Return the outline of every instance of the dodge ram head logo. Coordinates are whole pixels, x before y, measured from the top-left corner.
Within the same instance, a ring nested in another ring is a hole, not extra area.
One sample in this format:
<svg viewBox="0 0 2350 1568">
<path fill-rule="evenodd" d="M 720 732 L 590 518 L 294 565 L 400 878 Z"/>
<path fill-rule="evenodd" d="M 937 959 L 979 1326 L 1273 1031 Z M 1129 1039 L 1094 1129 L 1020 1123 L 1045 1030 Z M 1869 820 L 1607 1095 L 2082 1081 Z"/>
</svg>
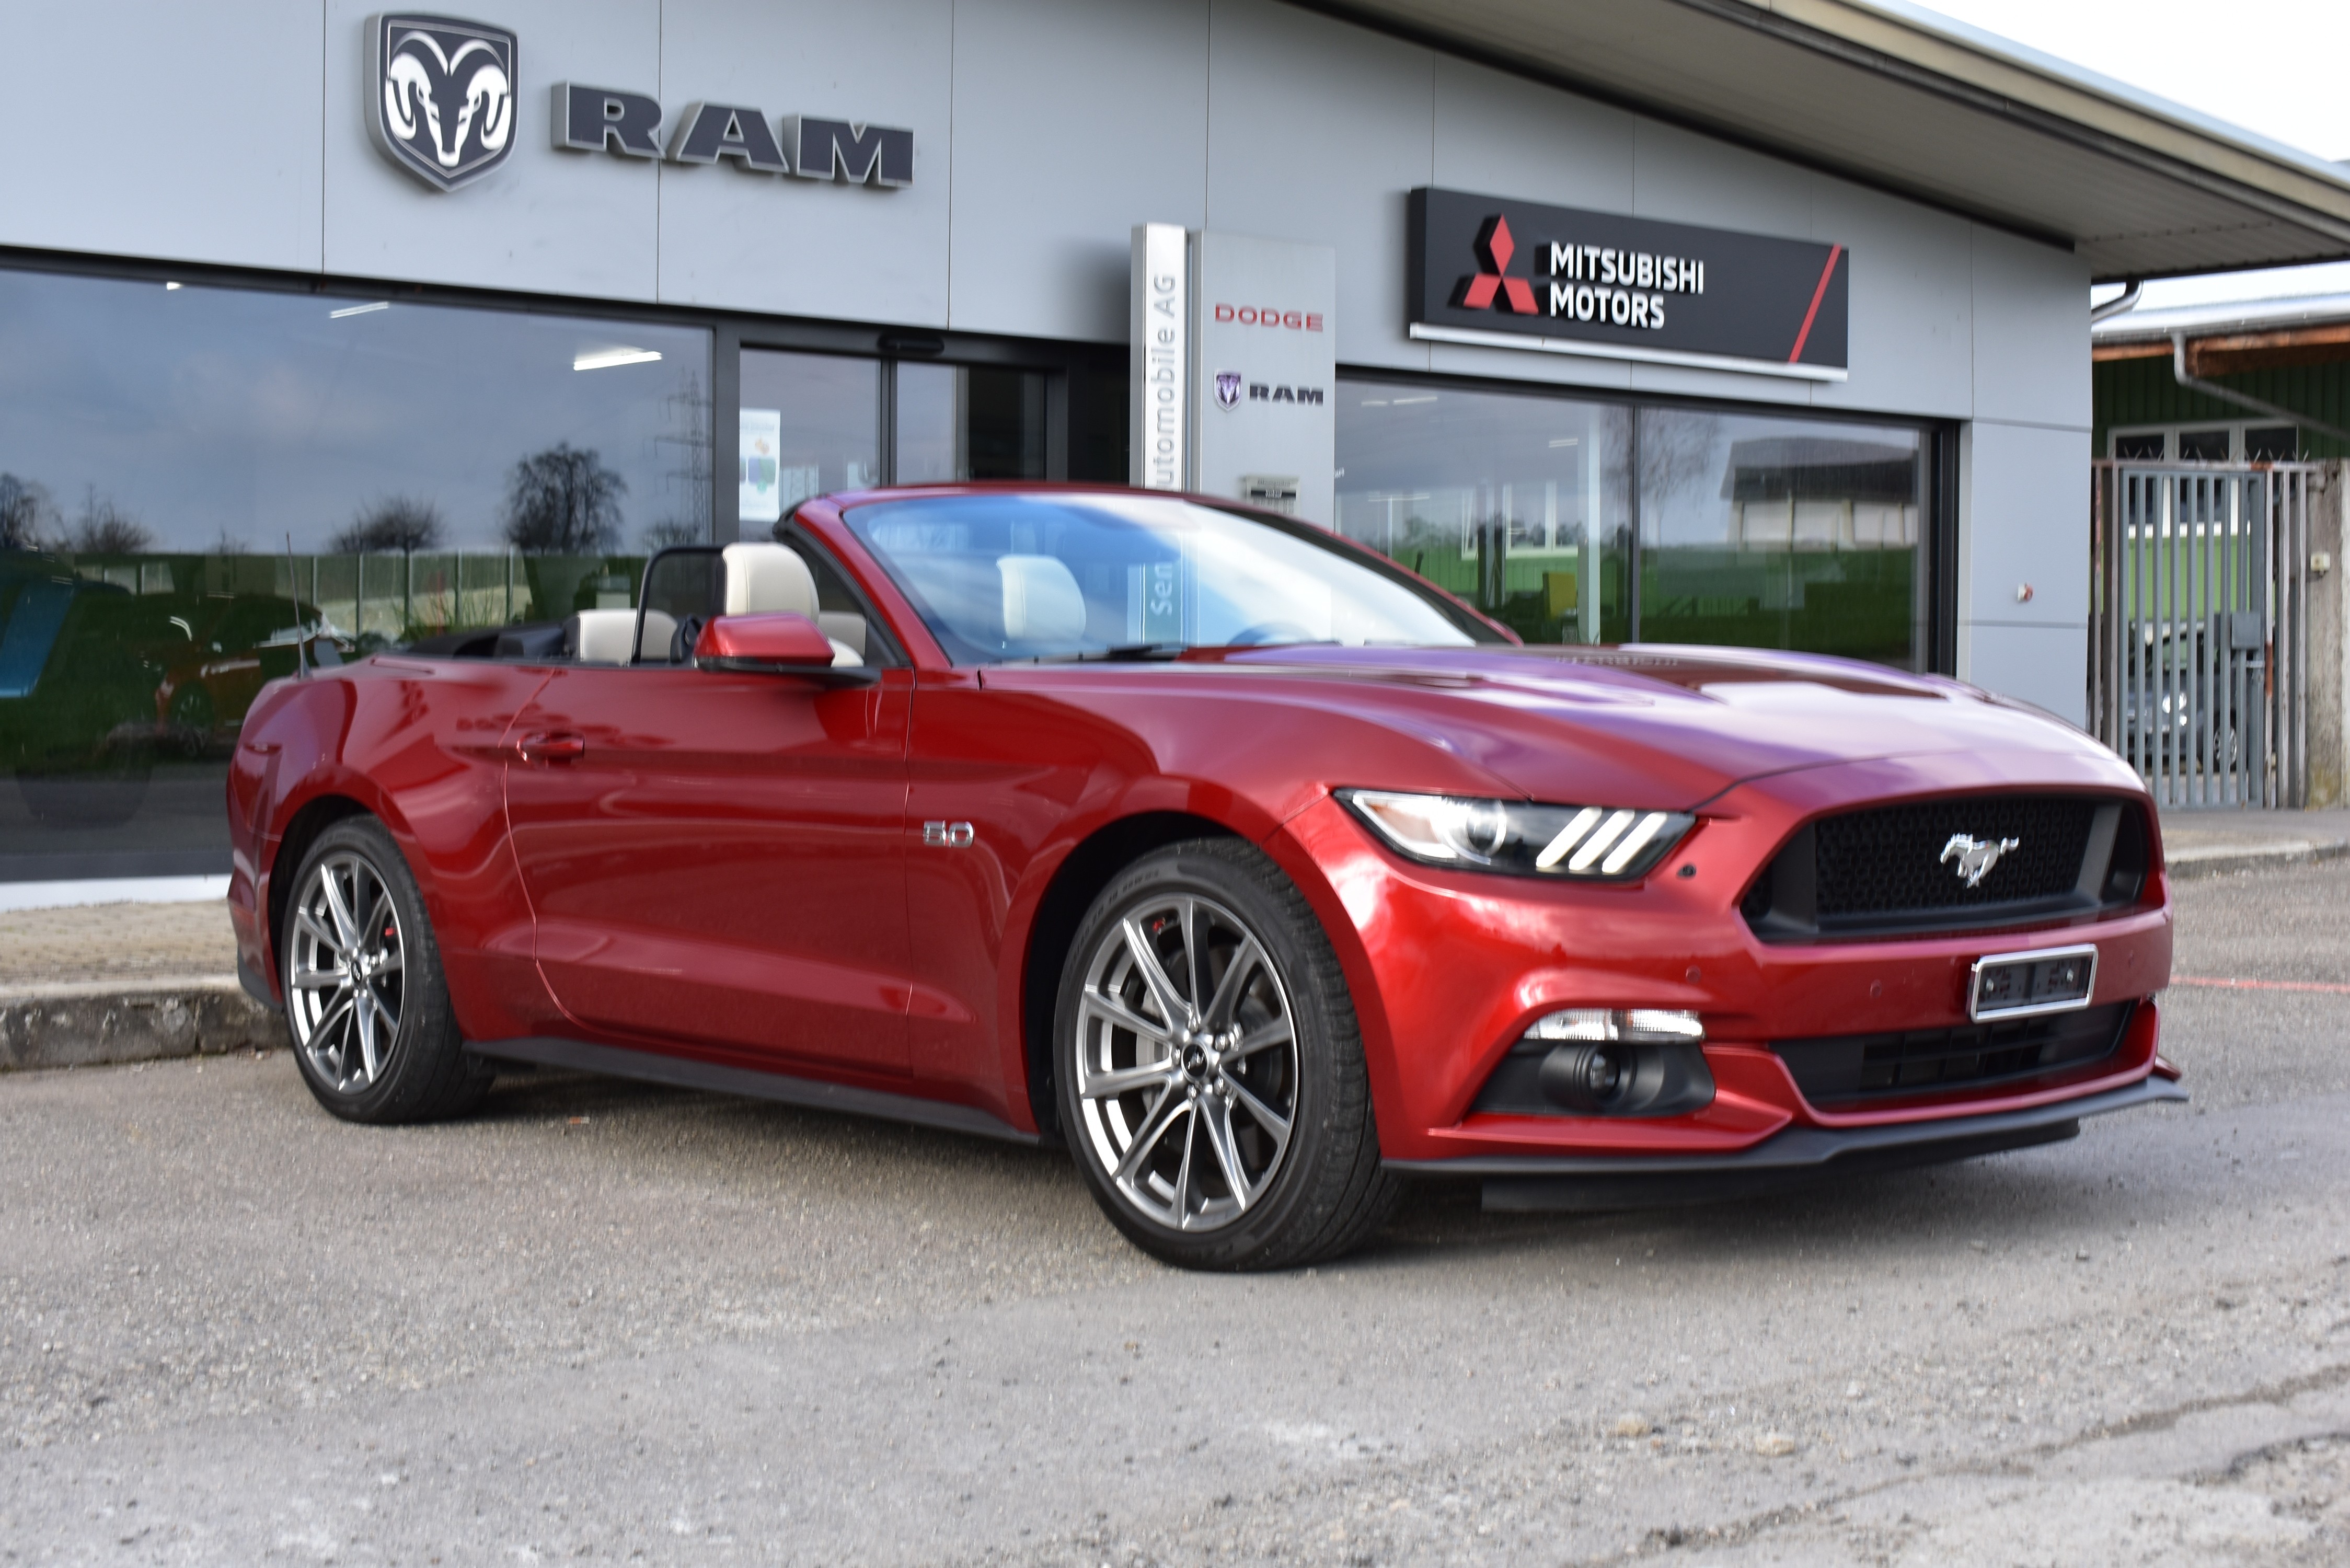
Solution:
<svg viewBox="0 0 2350 1568">
<path fill-rule="evenodd" d="M 2019 847 L 2021 842 L 2015 838 L 1979 840 L 1966 834 L 1954 834 L 1948 840 L 1939 857 L 1940 863 L 1948 864 L 1956 859 L 1956 872 L 1970 888 L 1978 888 L 2002 856 Z"/>
<path fill-rule="evenodd" d="M 431 15 L 380 14 L 369 21 L 370 127 L 380 146 L 396 164 L 441 192 L 452 191 L 489 172 L 504 161 L 512 149 L 515 126 L 517 35 L 473 22 Z"/>
</svg>

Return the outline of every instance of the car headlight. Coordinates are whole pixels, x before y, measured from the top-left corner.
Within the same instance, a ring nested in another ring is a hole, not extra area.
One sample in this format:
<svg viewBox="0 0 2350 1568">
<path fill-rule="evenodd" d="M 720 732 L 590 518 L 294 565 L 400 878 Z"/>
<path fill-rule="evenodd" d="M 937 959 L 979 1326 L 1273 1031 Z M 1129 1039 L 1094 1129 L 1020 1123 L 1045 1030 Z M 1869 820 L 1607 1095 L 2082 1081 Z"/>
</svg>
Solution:
<svg viewBox="0 0 2350 1568">
<path fill-rule="evenodd" d="M 1627 808 L 1545 805 L 1489 799 L 1342 788 L 1339 799 L 1400 854 L 1433 865 L 1584 880 L 1630 880 L 1655 866 L 1696 821 L 1690 814 Z"/>
</svg>

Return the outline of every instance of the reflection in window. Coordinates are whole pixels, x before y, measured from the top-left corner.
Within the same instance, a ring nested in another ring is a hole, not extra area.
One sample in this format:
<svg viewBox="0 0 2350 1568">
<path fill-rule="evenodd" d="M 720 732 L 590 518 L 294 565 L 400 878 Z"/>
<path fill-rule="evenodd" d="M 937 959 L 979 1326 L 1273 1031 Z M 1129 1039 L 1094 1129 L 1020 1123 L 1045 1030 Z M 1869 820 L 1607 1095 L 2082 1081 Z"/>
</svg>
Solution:
<svg viewBox="0 0 2350 1568">
<path fill-rule="evenodd" d="M 1337 527 L 1476 604 L 1533 642 L 1680 641 L 1783 648 L 1842 654 L 1915 669 L 1925 659 L 1924 471 L 1920 434 L 1914 427 L 1617 405 L 1563 398 L 1348 379 L 1338 400 Z"/>
<path fill-rule="evenodd" d="M 1340 389 L 1337 420 L 1337 524 L 1339 530 L 1503 619 L 1534 642 L 1620 641 L 1628 635 L 1629 497 L 1624 480 L 1630 417 L 1621 407 L 1547 397 L 1348 380 Z"/>
<path fill-rule="evenodd" d="M 1045 378 L 1042 373 L 994 368 L 900 362 L 896 367 L 894 482 L 904 484 L 993 479 L 1040 479 L 1045 477 Z"/>
<path fill-rule="evenodd" d="M 1733 644 L 1833 653 L 1914 669 L 1923 643 L 1924 600 L 1918 566 L 1923 513 L 1921 446 L 1915 430 L 1669 410 L 1645 410 L 1638 430 L 1643 552 L 1639 635 L 1643 640 Z"/>
<path fill-rule="evenodd" d="M 677 538 L 709 535 L 709 332 L 697 328 L 362 299 L 0 271 L 0 880 L 226 871 L 222 764 L 259 689 L 305 659 L 322 664 L 457 628 L 562 618 L 576 609 L 630 603 L 645 551 Z"/>
<path fill-rule="evenodd" d="M 0 271 L 0 474 L 38 495 L 36 530 L 45 542 L 93 554 L 265 552 L 320 552 L 390 508 L 427 530 L 406 548 L 502 549 L 508 542 L 516 464 L 562 452 L 608 477 L 608 505 L 596 514 L 598 548 L 641 547 L 648 532 L 707 517 L 706 437 L 709 334 L 695 328 L 377 301 Z"/>
<path fill-rule="evenodd" d="M 881 366 L 873 359 L 745 348 L 741 355 L 741 403 L 738 461 L 740 537 L 746 540 L 767 541 L 775 523 L 795 504 L 813 495 L 870 486 L 879 482 Z"/>
</svg>

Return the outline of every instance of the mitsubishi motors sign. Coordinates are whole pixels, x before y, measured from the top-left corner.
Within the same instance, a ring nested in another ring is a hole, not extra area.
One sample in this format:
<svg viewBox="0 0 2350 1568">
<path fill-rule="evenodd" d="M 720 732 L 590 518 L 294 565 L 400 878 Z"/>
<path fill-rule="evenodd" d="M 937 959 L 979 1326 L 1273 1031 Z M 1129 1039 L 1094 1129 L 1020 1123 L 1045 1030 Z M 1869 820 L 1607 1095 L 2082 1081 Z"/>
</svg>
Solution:
<svg viewBox="0 0 2350 1568">
<path fill-rule="evenodd" d="M 1819 380 L 1844 380 L 1847 374 L 1850 254 L 1841 244 L 1789 240 L 1421 187 L 1410 192 L 1408 327 L 1413 338 L 1727 369 Z"/>
</svg>

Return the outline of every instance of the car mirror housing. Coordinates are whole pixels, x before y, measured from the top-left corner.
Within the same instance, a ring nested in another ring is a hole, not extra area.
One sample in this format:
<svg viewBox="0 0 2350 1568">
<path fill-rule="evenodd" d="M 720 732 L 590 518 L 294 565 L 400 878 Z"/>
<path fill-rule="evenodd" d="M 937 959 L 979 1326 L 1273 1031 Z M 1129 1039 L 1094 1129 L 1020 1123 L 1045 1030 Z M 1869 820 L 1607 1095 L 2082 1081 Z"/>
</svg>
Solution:
<svg viewBox="0 0 2350 1568">
<path fill-rule="evenodd" d="M 698 668 L 731 672 L 795 676 L 827 685 L 870 684 L 878 676 L 868 666 L 835 666 L 835 645 L 811 618 L 797 613 L 771 612 L 712 618 L 705 624 L 694 644 L 693 656 Z"/>
</svg>

